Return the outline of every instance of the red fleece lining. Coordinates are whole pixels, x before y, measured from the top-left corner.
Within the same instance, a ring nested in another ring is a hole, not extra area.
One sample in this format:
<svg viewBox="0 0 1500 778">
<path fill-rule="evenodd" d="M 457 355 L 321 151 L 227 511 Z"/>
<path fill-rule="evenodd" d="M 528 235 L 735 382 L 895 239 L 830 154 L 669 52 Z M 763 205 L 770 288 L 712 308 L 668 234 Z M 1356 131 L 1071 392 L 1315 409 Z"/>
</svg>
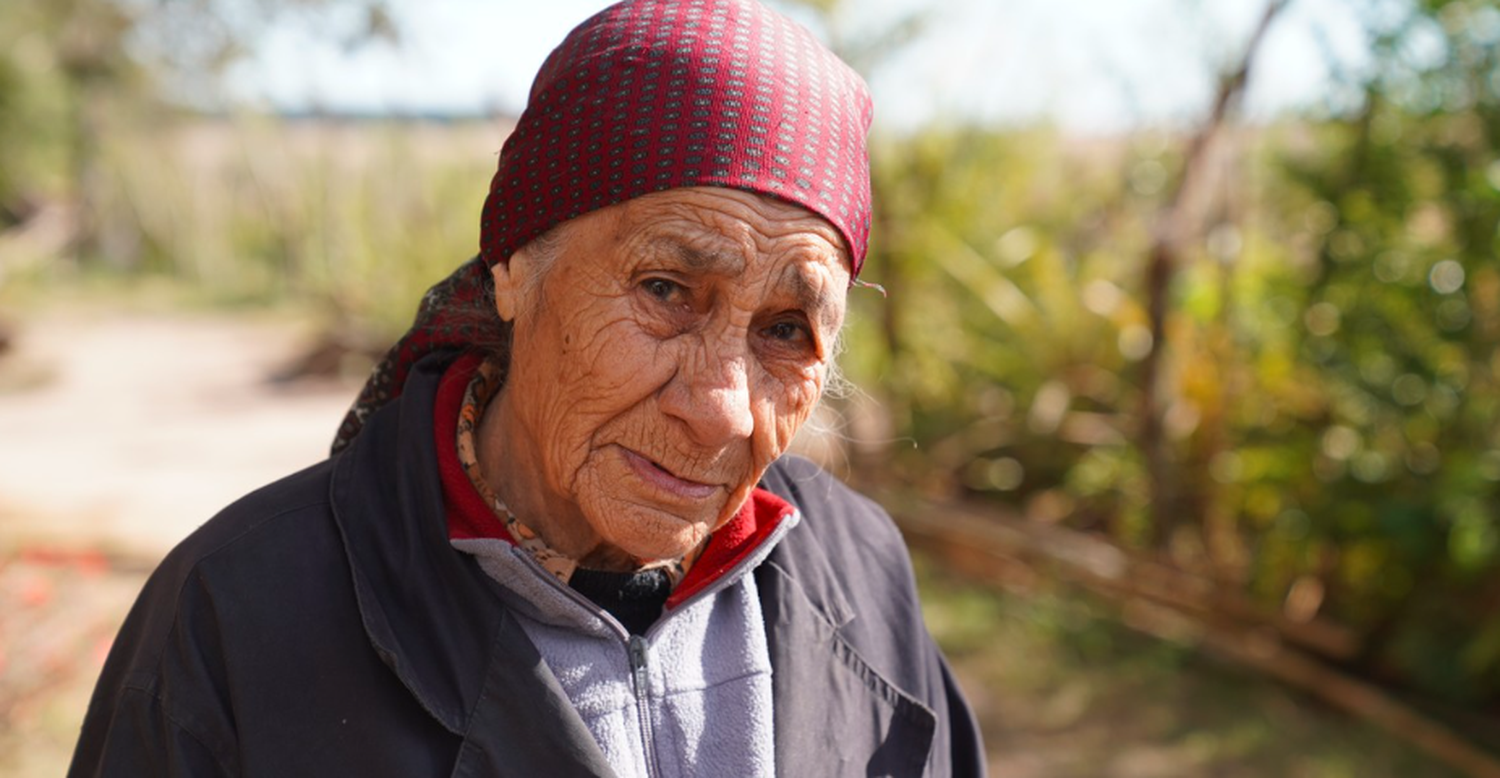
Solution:
<svg viewBox="0 0 1500 778">
<path fill-rule="evenodd" d="M 708 586 L 754 551 L 795 509 L 785 500 L 761 488 L 756 488 L 744 505 L 729 522 L 713 533 L 706 548 L 667 600 L 666 606 L 671 609 Z"/>
<path fill-rule="evenodd" d="M 456 448 L 458 420 L 466 390 L 482 361 L 479 355 L 465 354 L 449 366 L 441 380 L 436 394 L 434 426 L 436 447 L 450 539 L 498 538 L 516 544 L 502 521 L 486 503 L 467 475 L 459 461 Z"/>
<path fill-rule="evenodd" d="M 434 433 L 450 539 L 498 538 L 517 545 L 504 523 L 485 502 L 459 462 L 456 448 L 457 426 L 465 392 L 481 362 L 481 357 L 466 353 L 447 369 L 438 387 L 435 405 Z M 795 509 L 788 502 L 758 487 L 738 512 L 711 536 L 707 546 L 666 602 L 668 608 L 675 607 L 708 586 L 755 551 Z"/>
</svg>

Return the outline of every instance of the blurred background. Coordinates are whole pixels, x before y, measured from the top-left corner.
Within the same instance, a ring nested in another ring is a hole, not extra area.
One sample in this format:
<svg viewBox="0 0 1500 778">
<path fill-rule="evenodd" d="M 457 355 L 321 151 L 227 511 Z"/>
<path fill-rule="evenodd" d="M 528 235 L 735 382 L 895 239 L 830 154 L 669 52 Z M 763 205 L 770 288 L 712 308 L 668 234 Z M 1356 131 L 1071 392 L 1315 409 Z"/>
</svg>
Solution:
<svg viewBox="0 0 1500 778">
<path fill-rule="evenodd" d="M 777 6 L 804 22 L 869 78 L 879 106 L 872 146 L 877 215 L 866 288 L 854 289 L 843 368 L 857 388 L 827 401 L 800 447 L 890 507 L 914 548 L 928 616 L 981 716 L 995 773 L 1008 776 L 1500 776 L 1500 202 L 1500 7 L 1480 0 L 782 0 Z M 174 542 L 243 492 L 319 459 L 370 362 L 407 324 L 422 291 L 476 251 L 477 217 L 500 146 L 549 47 L 603 3 L 580 0 L 6 0 L 0 4 L 0 776 L 61 775 L 103 655 L 143 578 Z"/>
</svg>

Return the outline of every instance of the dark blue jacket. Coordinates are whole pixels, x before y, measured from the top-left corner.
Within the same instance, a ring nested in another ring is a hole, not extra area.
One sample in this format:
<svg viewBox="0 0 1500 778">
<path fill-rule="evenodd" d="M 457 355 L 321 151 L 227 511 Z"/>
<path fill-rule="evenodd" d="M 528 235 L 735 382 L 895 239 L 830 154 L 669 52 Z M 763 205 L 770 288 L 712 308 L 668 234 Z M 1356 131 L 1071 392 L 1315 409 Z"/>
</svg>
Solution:
<svg viewBox="0 0 1500 778">
<path fill-rule="evenodd" d="M 380 410 L 346 452 L 251 494 L 223 511 L 175 549 L 149 580 L 110 653 L 86 717 L 70 776 L 611 776 L 608 763 L 545 664 L 473 558 L 450 547 L 434 446 L 433 401 L 446 360 L 431 358 L 418 365 L 400 398 Z M 783 776 L 982 776 L 983 753 L 972 716 L 922 622 L 905 546 L 885 512 L 806 461 L 787 457 L 769 468 L 762 485 L 799 507 L 803 518 L 755 572 L 772 656 L 777 766 Z"/>
</svg>

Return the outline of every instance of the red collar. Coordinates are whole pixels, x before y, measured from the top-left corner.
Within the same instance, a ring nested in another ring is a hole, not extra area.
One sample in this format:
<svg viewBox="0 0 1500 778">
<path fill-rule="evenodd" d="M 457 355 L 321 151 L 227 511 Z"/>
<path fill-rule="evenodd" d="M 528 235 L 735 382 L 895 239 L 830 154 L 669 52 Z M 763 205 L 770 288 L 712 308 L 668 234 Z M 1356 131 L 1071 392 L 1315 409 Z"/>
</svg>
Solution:
<svg viewBox="0 0 1500 778">
<path fill-rule="evenodd" d="M 483 359 L 476 354 L 465 354 L 452 363 L 443 375 L 436 394 L 434 434 L 450 539 L 498 538 L 516 544 L 501 520 L 484 501 L 460 465 L 456 449 L 458 419 L 465 391 Z M 667 601 L 667 607 L 674 607 L 708 586 L 753 552 L 795 509 L 788 502 L 764 489 L 756 488 L 741 509 L 724 525 L 711 535 L 707 546 Z"/>
</svg>

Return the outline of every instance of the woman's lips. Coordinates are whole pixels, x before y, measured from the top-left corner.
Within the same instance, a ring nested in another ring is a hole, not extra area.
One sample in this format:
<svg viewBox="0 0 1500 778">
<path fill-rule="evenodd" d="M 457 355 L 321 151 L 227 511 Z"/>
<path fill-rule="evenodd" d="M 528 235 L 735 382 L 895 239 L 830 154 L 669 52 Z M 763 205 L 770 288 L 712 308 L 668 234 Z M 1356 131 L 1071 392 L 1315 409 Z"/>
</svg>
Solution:
<svg viewBox="0 0 1500 778">
<path fill-rule="evenodd" d="M 670 494 L 692 500 L 703 500 L 711 497 L 719 490 L 718 486 L 689 480 L 681 478 L 664 469 L 649 459 L 627 448 L 622 447 L 626 460 L 637 475 L 643 480 Z"/>
</svg>

